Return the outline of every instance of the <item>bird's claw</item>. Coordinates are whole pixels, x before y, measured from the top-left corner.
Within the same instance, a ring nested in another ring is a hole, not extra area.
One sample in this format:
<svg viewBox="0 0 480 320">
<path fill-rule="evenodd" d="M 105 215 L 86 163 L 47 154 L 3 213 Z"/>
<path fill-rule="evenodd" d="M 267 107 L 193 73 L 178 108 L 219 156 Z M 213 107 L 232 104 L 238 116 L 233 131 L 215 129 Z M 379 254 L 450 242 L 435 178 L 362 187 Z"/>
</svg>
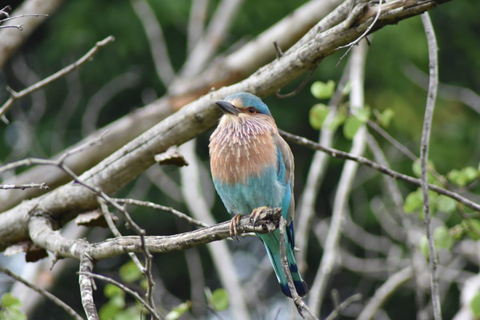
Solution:
<svg viewBox="0 0 480 320">
<path fill-rule="evenodd" d="M 238 236 L 238 227 L 240 223 L 241 215 L 237 214 L 231 219 L 230 226 L 230 236 L 234 238 L 238 241 L 240 241 L 239 237 Z"/>
<path fill-rule="evenodd" d="M 254 223 L 253 224 L 253 227 L 257 226 L 256 225 L 257 220 L 264 218 L 262 216 L 265 211 L 270 209 L 270 208 L 266 206 L 262 206 L 264 207 L 255 208 L 252 212 L 250 216 L 250 222 Z"/>
</svg>

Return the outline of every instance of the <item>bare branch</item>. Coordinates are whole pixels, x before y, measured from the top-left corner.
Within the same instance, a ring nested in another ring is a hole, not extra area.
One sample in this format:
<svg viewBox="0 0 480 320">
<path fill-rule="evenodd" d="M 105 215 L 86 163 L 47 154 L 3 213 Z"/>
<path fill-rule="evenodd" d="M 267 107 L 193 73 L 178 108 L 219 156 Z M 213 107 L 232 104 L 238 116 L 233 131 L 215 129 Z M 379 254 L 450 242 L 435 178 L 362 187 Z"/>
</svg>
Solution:
<svg viewBox="0 0 480 320">
<path fill-rule="evenodd" d="M 142 24 L 149 42 L 150 48 L 158 77 L 166 87 L 167 87 L 175 77 L 175 72 L 169 56 L 165 38 L 160 24 L 156 17 L 154 12 L 146 0 L 131 0 L 130 2 L 137 16 Z"/>
<path fill-rule="evenodd" d="M 141 238 L 138 236 L 125 236 L 118 238 L 107 239 L 101 242 L 91 244 L 81 239 L 77 240 L 64 238 L 58 231 L 54 231 L 50 219 L 45 216 L 45 214 L 37 211 L 30 219 L 29 224 L 29 233 L 32 240 L 36 245 L 56 253 L 58 256 L 74 258 L 80 260 L 84 252 L 88 252 L 90 258 L 96 261 L 113 257 L 130 252 L 142 252 L 141 244 Z M 212 226 L 183 233 L 167 236 L 145 236 L 144 238 L 146 247 L 150 253 L 163 253 L 175 251 L 184 250 L 215 241 L 227 239 L 231 237 L 230 232 L 230 220 Z M 280 209 L 278 208 L 267 212 L 266 216 L 254 225 L 247 216 L 243 217 L 240 221 L 239 228 L 239 235 L 253 232 L 256 233 L 268 233 L 276 229 L 278 225 L 280 214 Z"/>
<path fill-rule="evenodd" d="M 423 197 L 423 205 L 424 221 L 428 243 L 431 278 L 432 302 L 434 317 L 435 320 L 442 320 L 437 270 L 437 260 L 435 246 L 432 233 L 430 221 L 430 207 L 427 176 L 428 170 L 428 156 L 431 127 L 438 85 L 438 60 L 437 53 L 438 49 L 434 30 L 428 13 L 423 13 L 421 17 L 426 34 L 429 52 L 429 65 L 430 73 L 429 88 L 423 126 L 420 152 L 421 172 L 421 186 Z"/>
<path fill-rule="evenodd" d="M 412 267 L 408 266 L 394 274 L 379 288 L 375 292 L 374 296 L 370 299 L 368 303 L 357 318 L 359 320 L 368 320 L 373 318 L 375 314 L 383 305 L 394 292 L 405 283 L 411 279 L 413 275 Z"/>
<path fill-rule="evenodd" d="M 33 183 L 27 184 L 15 185 L 3 184 L 5 185 L 0 184 L 0 189 L 6 190 L 17 189 L 23 190 L 31 188 L 36 188 L 44 190 L 48 190 L 50 189 L 48 185 L 44 182 L 45 183 Z"/>
<path fill-rule="evenodd" d="M 361 299 L 362 297 L 362 295 L 360 294 L 356 294 L 349 297 L 342 302 L 338 305 L 335 308 L 325 320 L 333 320 L 338 316 L 341 311 L 349 305 Z"/>
<path fill-rule="evenodd" d="M 74 311 L 71 307 L 54 295 L 47 291 L 27 281 L 21 277 L 13 273 L 9 270 L 5 268 L 0 267 L 0 272 L 4 273 L 16 280 L 47 298 L 59 306 L 67 312 L 71 316 L 78 320 L 83 320 L 83 318 Z"/>
<path fill-rule="evenodd" d="M 93 297 L 92 278 L 86 274 L 92 273 L 93 267 L 93 262 L 91 258 L 87 253 L 83 253 L 80 260 L 80 270 L 79 281 L 81 297 L 83 307 L 87 316 L 87 320 L 99 320 L 98 313 L 94 301 Z"/>
<path fill-rule="evenodd" d="M 328 281 L 332 274 L 338 259 L 337 253 L 342 230 L 342 224 L 347 206 L 349 196 L 358 167 L 358 163 L 347 161 L 344 166 L 335 196 L 331 223 L 329 229 L 321 262 L 312 286 L 310 298 L 309 302 L 313 310 L 320 312 Z M 350 74 L 350 78 L 352 85 L 352 89 L 350 94 L 351 108 L 351 112 L 355 114 L 363 108 L 364 102 L 363 90 L 364 70 L 367 48 L 366 42 L 362 42 L 358 47 L 355 47 L 351 57 Z M 366 142 L 366 127 L 362 126 L 355 135 L 352 143 L 351 154 L 358 156 L 364 153 Z"/>
<path fill-rule="evenodd" d="M 286 254 L 286 243 L 285 232 L 287 223 L 285 219 L 281 215 L 279 224 L 280 238 L 280 252 L 282 260 L 282 267 L 284 274 L 287 279 L 288 286 L 294 303 L 296 307 L 299 314 L 304 318 L 303 311 L 305 311 L 309 314 L 311 318 L 315 320 L 319 320 L 319 319 L 306 304 L 301 297 L 297 293 L 291 273 L 289 263 Z"/>
<path fill-rule="evenodd" d="M 6 62 L 39 26 L 46 20 L 46 16 L 40 16 L 37 18 L 32 18 L 27 16 L 22 18 L 11 21 L 7 21 L 2 27 L 15 23 L 22 26 L 23 30 L 22 32 L 18 32 L 18 30 L 6 29 L 2 29 L 2 35 L 0 38 L 0 69 L 3 68 Z M 47 14 L 51 15 L 53 13 L 63 4 L 63 0 L 44 0 L 40 1 L 32 0 L 27 0 L 22 2 L 20 6 L 11 14 L 14 16 L 21 16 L 34 14 Z"/>
<path fill-rule="evenodd" d="M 96 45 L 91 49 L 81 58 L 74 63 L 62 69 L 54 74 L 49 76 L 41 81 L 19 92 L 16 92 L 9 88 L 7 88 L 11 95 L 9 99 L 0 107 L 0 116 L 5 123 L 9 123 L 5 116 L 6 113 L 13 104 L 18 100 L 44 87 L 54 81 L 77 69 L 82 65 L 91 59 L 101 48 L 114 41 L 113 36 L 109 36 L 103 40 L 96 43 Z"/>
<path fill-rule="evenodd" d="M 133 296 L 141 305 L 147 309 L 154 319 L 160 319 L 160 317 L 157 313 L 155 309 L 154 309 L 144 300 L 141 297 L 138 293 L 132 290 L 126 286 L 115 280 L 98 274 L 96 274 L 89 272 L 79 272 L 78 274 L 101 280 L 114 285 L 116 286 L 125 292 Z"/>
<path fill-rule="evenodd" d="M 339 62 L 347 55 L 352 48 L 353 46 L 358 45 L 361 40 L 370 32 L 377 21 L 380 15 L 382 7 L 382 4 L 383 0 L 379 0 L 377 12 L 372 22 L 369 27 L 365 30 L 363 34 L 361 35 L 356 39 L 350 43 L 339 47 L 340 48 L 348 48 L 346 51 L 339 60 Z M 364 8 L 361 4 L 359 9 L 363 11 Z M 371 6 L 371 3 L 368 3 L 367 6 Z M 354 10 L 356 9 L 355 7 Z"/>
<path fill-rule="evenodd" d="M 308 139 L 288 133 L 282 130 L 279 130 L 280 134 L 286 139 L 294 143 L 316 150 L 324 152 L 333 157 L 348 160 L 352 160 L 364 165 L 371 167 L 371 168 L 389 176 L 395 179 L 404 181 L 416 186 L 420 187 L 421 185 L 420 179 L 417 179 L 407 175 L 397 172 L 366 158 L 358 156 L 339 150 L 325 147 Z M 444 189 L 432 184 L 428 184 L 429 189 L 438 193 L 449 197 L 480 213 L 480 205 L 464 197 L 459 194 L 446 189 Z"/>
<path fill-rule="evenodd" d="M 201 227 L 207 227 L 210 225 L 201 221 L 192 218 L 186 214 L 172 208 L 160 205 L 150 202 L 146 201 L 142 201 L 134 199 L 127 199 L 113 198 L 114 201 L 120 204 L 129 204 L 133 205 L 146 207 L 158 210 L 169 212 L 181 219 L 186 221 L 191 224 Z"/>
</svg>

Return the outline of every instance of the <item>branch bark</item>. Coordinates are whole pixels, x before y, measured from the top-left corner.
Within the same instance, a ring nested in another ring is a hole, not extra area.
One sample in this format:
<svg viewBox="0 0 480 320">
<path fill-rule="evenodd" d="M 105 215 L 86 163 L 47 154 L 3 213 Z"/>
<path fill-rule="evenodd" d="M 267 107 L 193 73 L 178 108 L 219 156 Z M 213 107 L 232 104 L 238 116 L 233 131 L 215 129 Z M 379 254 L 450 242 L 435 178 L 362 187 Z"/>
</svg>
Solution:
<svg viewBox="0 0 480 320">
<path fill-rule="evenodd" d="M 428 159 L 430 135 L 434 109 L 438 85 L 438 50 L 435 33 L 428 13 L 421 14 L 422 23 L 424 27 L 427 39 L 429 55 L 429 64 L 430 76 L 426 107 L 423 126 L 420 152 L 421 172 L 421 186 L 423 197 L 423 204 L 424 222 L 428 244 L 429 253 L 432 301 L 434 320 L 442 320 L 440 298 L 437 270 L 437 257 L 431 228 L 430 217 L 430 207 L 427 176 L 428 174 Z"/>
</svg>

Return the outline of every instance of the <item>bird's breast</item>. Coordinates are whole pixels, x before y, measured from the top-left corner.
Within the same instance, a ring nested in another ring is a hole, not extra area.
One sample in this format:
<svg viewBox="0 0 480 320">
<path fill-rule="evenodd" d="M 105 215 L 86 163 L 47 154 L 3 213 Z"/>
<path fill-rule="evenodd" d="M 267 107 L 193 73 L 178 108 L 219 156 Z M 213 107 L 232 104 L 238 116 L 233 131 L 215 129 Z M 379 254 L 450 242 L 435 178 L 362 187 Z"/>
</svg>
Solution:
<svg viewBox="0 0 480 320">
<path fill-rule="evenodd" d="M 256 130 L 249 130 L 238 128 L 226 128 L 219 126 L 211 136 L 210 147 L 210 157 L 211 169 L 213 178 L 219 182 L 231 184 L 240 183 L 245 183 L 248 178 L 259 176 L 264 169 L 268 166 L 276 167 L 277 151 L 271 133 L 267 131 Z"/>
</svg>

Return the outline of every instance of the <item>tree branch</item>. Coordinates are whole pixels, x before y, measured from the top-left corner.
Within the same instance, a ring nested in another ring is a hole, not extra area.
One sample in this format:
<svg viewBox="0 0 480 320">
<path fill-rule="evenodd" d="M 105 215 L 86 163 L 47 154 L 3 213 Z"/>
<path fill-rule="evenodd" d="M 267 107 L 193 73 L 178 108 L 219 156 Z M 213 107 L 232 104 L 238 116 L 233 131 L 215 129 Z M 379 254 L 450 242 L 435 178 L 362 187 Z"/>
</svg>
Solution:
<svg viewBox="0 0 480 320">
<path fill-rule="evenodd" d="M 342 230 L 342 225 L 347 207 L 349 196 L 358 167 L 358 163 L 347 161 L 344 166 L 342 172 L 335 196 L 332 213 L 332 217 L 320 265 L 317 271 L 314 282 L 312 286 L 309 303 L 316 312 L 320 312 L 327 285 L 338 261 L 338 248 Z M 355 114 L 364 107 L 364 102 L 364 71 L 367 49 L 367 44 L 363 42 L 357 47 L 355 47 L 351 57 L 350 68 L 350 80 L 352 84 L 352 89 L 350 94 L 351 112 Z M 367 128 L 363 125 L 357 132 L 352 142 L 351 153 L 356 156 L 360 156 L 365 151 Z"/>
<path fill-rule="evenodd" d="M 4 273 L 17 281 L 18 281 L 47 298 L 59 306 L 63 309 L 70 315 L 74 318 L 78 320 L 83 320 L 83 318 L 77 313 L 68 305 L 60 299 L 54 295 L 47 291 L 27 281 L 21 277 L 13 273 L 9 270 L 5 268 L 0 267 L 0 272 Z"/>
<path fill-rule="evenodd" d="M 421 188 L 421 180 L 392 170 L 387 167 L 363 157 L 358 156 L 339 150 L 325 147 L 308 139 L 288 133 L 282 130 L 279 130 L 280 134 L 289 141 L 312 149 L 324 152 L 333 157 L 348 160 L 352 160 L 372 168 L 395 179 L 404 181 Z M 432 184 L 428 184 L 429 189 L 438 193 L 449 197 L 480 213 L 480 205 L 464 197 L 459 194 L 446 189 L 444 189 Z"/>
<path fill-rule="evenodd" d="M 428 243 L 431 278 L 432 301 L 434 320 L 442 320 L 440 298 L 437 270 L 437 259 L 430 221 L 430 207 L 427 176 L 428 172 L 428 158 L 430 135 L 434 109 L 438 85 L 438 59 L 437 55 L 438 49 L 434 30 L 428 12 L 421 15 L 422 23 L 424 27 L 427 39 L 429 55 L 429 64 L 430 76 L 428 93 L 423 126 L 420 152 L 421 172 L 421 186 L 423 197 L 423 205 L 424 221 Z"/>
<path fill-rule="evenodd" d="M 45 16 L 34 19 L 30 19 L 28 16 L 14 21 L 9 21 L 5 24 L 2 24 L 3 27 L 16 23 L 22 26 L 23 31 L 21 32 L 11 29 L 3 29 L 0 39 L 0 69 L 2 69 L 7 61 L 38 27 L 46 20 Z M 21 16 L 34 14 L 52 14 L 63 4 L 63 0 L 46 0 L 42 1 L 30 0 L 25 0 L 13 13 L 14 16 Z"/>
<path fill-rule="evenodd" d="M 7 87 L 7 89 L 10 93 L 10 97 L 0 108 L 0 116 L 3 121 L 8 125 L 8 120 L 6 119 L 5 114 L 16 101 L 46 86 L 52 82 L 60 78 L 77 69 L 92 58 L 101 48 L 114 41 L 113 36 L 109 36 L 103 40 L 96 43 L 96 45 L 91 49 L 82 57 L 74 63 L 60 70 L 54 74 L 19 92 L 16 92 L 11 89 Z"/>
<path fill-rule="evenodd" d="M 370 299 L 368 303 L 357 318 L 359 320 L 368 320 L 373 318 L 375 314 L 382 306 L 393 293 L 401 286 L 405 283 L 412 278 L 413 274 L 412 267 L 408 266 L 389 277 L 387 281 L 379 288 L 375 292 L 374 296 Z"/>
</svg>

